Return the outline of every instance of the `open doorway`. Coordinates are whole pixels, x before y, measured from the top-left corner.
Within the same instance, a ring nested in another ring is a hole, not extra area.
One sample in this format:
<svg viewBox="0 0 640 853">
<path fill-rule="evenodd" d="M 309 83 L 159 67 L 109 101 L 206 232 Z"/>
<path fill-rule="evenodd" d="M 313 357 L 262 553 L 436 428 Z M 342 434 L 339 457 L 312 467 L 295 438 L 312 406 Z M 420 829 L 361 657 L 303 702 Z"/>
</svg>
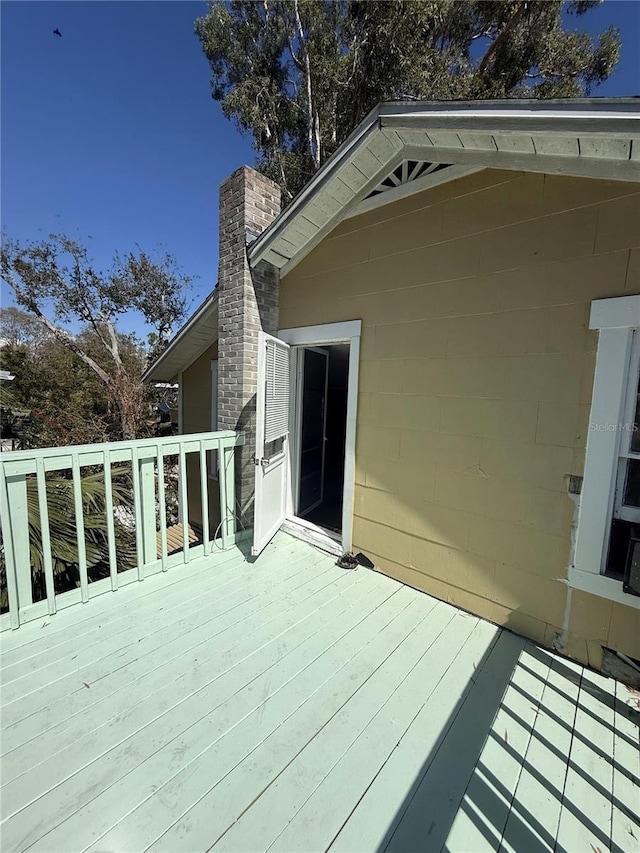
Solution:
<svg viewBox="0 0 640 853">
<path fill-rule="evenodd" d="M 295 515 L 334 534 L 342 534 L 349 367 L 349 344 L 334 344 L 325 346 L 297 347 L 297 446 L 294 487 Z"/>
</svg>

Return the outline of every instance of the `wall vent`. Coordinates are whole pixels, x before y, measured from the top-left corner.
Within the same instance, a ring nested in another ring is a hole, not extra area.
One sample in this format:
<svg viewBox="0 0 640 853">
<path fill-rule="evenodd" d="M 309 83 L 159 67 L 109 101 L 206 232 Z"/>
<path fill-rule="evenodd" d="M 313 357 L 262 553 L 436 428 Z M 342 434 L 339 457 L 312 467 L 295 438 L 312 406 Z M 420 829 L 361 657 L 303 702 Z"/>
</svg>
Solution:
<svg viewBox="0 0 640 853">
<path fill-rule="evenodd" d="M 444 169 L 451 168 L 452 164 L 447 164 L 435 163 L 424 161 L 408 160 L 404 160 L 366 196 L 367 199 L 374 197 L 384 192 L 399 186 L 403 185 L 430 174 L 434 174 Z"/>
</svg>

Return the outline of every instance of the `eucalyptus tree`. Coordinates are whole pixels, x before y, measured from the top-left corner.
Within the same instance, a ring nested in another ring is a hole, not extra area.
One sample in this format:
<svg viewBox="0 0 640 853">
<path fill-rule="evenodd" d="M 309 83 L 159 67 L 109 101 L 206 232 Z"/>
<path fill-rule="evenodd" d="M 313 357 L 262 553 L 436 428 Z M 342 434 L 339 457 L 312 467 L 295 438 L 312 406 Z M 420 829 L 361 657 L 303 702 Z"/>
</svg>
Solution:
<svg viewBox="0 0 640 853">
<path fill-rule="evenodd" d="M 609 76 L 619 57 L 620 37 L 612 26 L 595 40 L 587 33 L 574 30 L 572 20 L 586 15 L 600 0 L 378 0 L 261 0 L 234 0 L 210 3 L 207 14 L 195 21 L 195 30 L 211 69 L 212 97 L 221 103 L 223 114 L 253 139 L 260 169 L 281 184 L 286 204 L 379 101 L 398 99 L 554 98 L 584 95 Z"/>
</svg>

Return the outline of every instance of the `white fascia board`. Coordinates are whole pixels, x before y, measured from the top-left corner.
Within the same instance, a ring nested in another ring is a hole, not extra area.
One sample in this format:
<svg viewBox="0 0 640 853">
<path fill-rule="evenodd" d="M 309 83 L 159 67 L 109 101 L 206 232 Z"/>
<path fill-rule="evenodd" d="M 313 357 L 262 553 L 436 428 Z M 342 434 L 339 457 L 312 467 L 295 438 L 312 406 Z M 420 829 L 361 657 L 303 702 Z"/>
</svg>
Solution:
<svg viewBox="0 0 640 853">
<path fill-rule="evenodd" d="M 640 115 L 632 112 L 623 112 L 592 114 L 587 112 L 579 113 L 539 113 L 516 111 L 501 111 L 483 112 L 417 113 L 381 116 L 380 122 L 382 127 L 431 130 L 511 132 L 530 133 L 569 133 L 582 136 L 604 136 L 611 138 L 621 136 L 627 138 L 630 134 L 637 133 L 640 125 Z"/>
<path fill-rule="evenodd" d="M 189 336 L 197 327 L 201 323 L 217 312 L 218 300 L 218 293 L 217 288 L 196 310 L 176 334 L 162 354 L 143 374 L 142 382 L 157 381 L 173 381 L 179 371 L 183 370 L 196 360 L 215 340 L 212 340 L 194 354 L 190 352 L 186 359 L 180 358 L 179 347 L 187 341 Z M 175 357 L 175 365 L 171 364 Z"/>
<path fill-rule="evenodd" d="M 608 116 L 616 118 L 640 115 L 640 98 L 594 98 L 592 99 L 517 99 L 470 101 L 430 102 L 413 101 L 409 103 L 405 101 L 384 103 L 380 105 L 379 114 L 382 120 L 391 117 L 412 117 L 426 115 L 435 120 L 439 117 L 447 118 L 460 116 L 502 118 L 506 117 L 527 118 L 532 116 L 549 117 L 557 119 L 574 117 L 596 119 Z"/>
<path fill-rule="evenodd" d="M 367 137 L 378 130 L 378 111 L 376 107 L 369 115 L 337 150 L 326 163 L 315 175 L 292 202 L 251 245 L 248 249 L 249 258 L 251 265 L 256 265 L 263 257 L 285 227 L 304 207 L 309 198 L 319 190 L 351 155 L 356 150 L 365 142 Z"/>
<path fill-rule="evenodd" d="M 336 172 L 350 160 L 371 135 L 395 128 L 429 130 L 444 129 L 529 134 L 534 133 L 634 138 L 634 145 L 640 145 L 640 99 L 581 99 L 574 101 L 542 101 L 526 100 L 436 103 L 432 102 L 404 102 L 384 103 L 375 108 L 317 173 L 296 198 L 253 243 L 249 249 L 250 264 L 254 265 L 264 258 L 288 224 L 304 211 L 307 204 Z M 502 164 L 512 155 L 463 149 L 451 149 L 448 160 L 446 151 L 439 151 L 437 161 L 488 167 L 500 159 Z M 596 169 L 595 177 L 615 178 L 615 161 L 603 164 L 596 159 L 581 165 L 580 173 L 590 176 L 589 168 Z M 539 168 L 550 163 L 548 156 L 539 163 L 534 159 L 539 155 L 520 155 L 518 169 L 526 168 L 528 163 Z M 290 259 L 283 259 L 279 267 L 289 270 L 297 261 L 299 252 Z M 634 181 L 637 170 L 628 167 L 621 179 Z M 344 217 L 339 214 L 331 218 L 330 223 L 333 228 Z M 567 158 L 562 158 L 558 170 L 570 172 L 566 167 Z M 469 158 L 466 162 L 453 156 L 461 153 Z M 350 208 L 354 205 L 347 201 L 343 207 Z"/>
</svg>

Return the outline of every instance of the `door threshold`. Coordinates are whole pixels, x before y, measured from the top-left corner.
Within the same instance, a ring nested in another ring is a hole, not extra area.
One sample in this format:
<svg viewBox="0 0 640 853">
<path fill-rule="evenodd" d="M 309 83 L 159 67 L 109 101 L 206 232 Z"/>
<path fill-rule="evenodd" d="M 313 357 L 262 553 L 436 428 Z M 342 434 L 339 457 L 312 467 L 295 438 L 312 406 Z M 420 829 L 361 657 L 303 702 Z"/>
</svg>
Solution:
<svg viewBox="0 0 640 853">
<path fill-rule="evenodd" d="M 298 518 L 287 518 L 281 525 L 282 530 L 297 538 L 309 543 L 330 554 L 337 556 L 342 556 L 342 543 L 340 535 L 319 526 Z"/>
</svg>

